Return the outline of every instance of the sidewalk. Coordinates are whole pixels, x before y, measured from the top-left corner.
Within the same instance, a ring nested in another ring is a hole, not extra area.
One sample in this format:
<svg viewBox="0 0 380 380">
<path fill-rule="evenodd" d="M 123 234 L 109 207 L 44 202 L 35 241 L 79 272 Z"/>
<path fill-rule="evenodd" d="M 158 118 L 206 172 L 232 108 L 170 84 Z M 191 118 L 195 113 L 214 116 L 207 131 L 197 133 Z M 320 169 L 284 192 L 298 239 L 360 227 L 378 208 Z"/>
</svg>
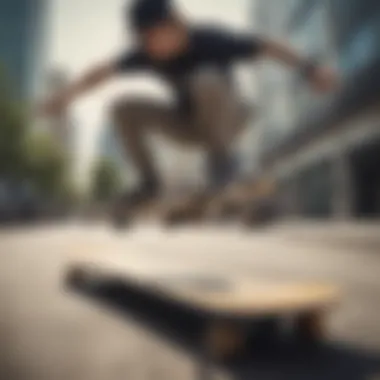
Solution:
<svg viewBox="0 0 380 380">
<path fill-rule="evenodd" d="M 288 237 L 292 239 L 298 239 L 304 242 L 316 243 L 340 248 L 369 250 L 380 253 L 380 221 L 368 222 L 352 222 L 346 221 L 342 222 L 336 221 L 321 221 L 319 222 L 307 220 L 294 220 L 290 221 L 284 221 L 273 227 L 272 232 L 279 236 Z"/>
</svg>

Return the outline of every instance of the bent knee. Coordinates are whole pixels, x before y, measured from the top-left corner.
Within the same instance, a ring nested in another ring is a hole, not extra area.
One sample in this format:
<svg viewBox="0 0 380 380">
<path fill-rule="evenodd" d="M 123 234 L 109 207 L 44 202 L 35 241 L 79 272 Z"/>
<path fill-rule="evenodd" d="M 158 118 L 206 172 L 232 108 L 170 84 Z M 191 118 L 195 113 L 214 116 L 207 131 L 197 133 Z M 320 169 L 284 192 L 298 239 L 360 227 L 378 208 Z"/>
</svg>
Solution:
<svg viewBox="0 0 380 380">
<path fill-rule="evenodd" d="M 129 126 L 135 125 L 143 117 L 146 112 L 146 105 L 139 100 L 132 99 L 126 98 L 121 98 L 114 101 L 111 106 L 110 111 L 110 115 L 116 129 L 124 129 Z"/>
</svg>

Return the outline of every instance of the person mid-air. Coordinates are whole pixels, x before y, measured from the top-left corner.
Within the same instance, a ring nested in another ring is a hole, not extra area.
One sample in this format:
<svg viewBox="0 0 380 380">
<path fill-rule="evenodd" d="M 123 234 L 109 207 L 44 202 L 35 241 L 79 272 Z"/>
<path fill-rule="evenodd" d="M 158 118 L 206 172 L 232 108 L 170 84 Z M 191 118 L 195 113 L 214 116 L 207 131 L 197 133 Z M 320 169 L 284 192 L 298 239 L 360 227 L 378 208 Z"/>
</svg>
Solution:
<svg viewBox="0 0 380 380">
<path fill-rule="evenodd" d="M 223 27 L 191 25 L 179 12 L 171 0 L 136 0 L 127 10 L 127 21 L 132 25 L 135 36 L 134 47 L 103 63 L 96 65 L 66 89 L 46 101 L 42 108 L 45 113 L 52 114 L 68 106 L 79 97 L 115 76 L 133 73 L 137 71 L 151 72 L 163 79 L 174 89 L 175 103 L 170 105 L 166 102 L 135 97 L 123 98 L 116 101 L 111 110 L 113 122 L 125 151 L 132 161 L 140 175 L 140 183 L 138 187 L 124 195 L 120 201 L 125 205 L 142 203 L 156 196 L 160 190 L 160 176 L 155 166 L 155 161 L 146 142 L 147 135 L 155 128 L 175 141 L 200 147 L 206 152 L 206 165 L 210 186 L 217 191 L 233 181 L 238 170 L 232 151 L 233 142 L 248 120 L 249 110 L 242 102 L 233 81 L 232 72 L 234 64 L 241 62 L 249 62 L 264 58 L 277 61 L 300 73 L 316 92 L 329 92 L 336 87 L 336 76 L 332 70 L 301 56 L 286 44 L 256 36 L 251 33 L 235 33 Z"/>
</svg>

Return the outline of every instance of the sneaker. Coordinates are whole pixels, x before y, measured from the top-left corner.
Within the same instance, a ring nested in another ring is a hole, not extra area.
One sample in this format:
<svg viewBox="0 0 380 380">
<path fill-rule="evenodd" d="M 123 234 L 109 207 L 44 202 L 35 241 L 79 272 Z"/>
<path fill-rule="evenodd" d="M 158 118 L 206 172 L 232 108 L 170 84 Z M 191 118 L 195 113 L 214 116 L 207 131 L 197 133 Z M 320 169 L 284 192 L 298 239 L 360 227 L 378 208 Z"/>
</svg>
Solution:
<svg viewBox="0 0 380 380">
<path fill-rule="evenodd" d="M 121 228 L 127 226 L 129 223 L 134 210 L 158 196 L 159 192 L 158 187 L 154 186 L 143 185 L 131 191 L 128 191 L 121 195 L 116 201 L 113 206 L 112 215 L 113 223 L 116 227 Z"/>
</svg>

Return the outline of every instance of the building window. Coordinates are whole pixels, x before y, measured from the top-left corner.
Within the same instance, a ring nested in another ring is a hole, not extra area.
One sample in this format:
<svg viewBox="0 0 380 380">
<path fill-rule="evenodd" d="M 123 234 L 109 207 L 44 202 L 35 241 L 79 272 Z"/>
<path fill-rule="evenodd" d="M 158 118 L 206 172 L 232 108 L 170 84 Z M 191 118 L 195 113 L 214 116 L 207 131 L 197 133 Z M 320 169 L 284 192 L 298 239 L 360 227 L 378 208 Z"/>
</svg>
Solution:
<svg viewBox="0 0 380 380">
<path fill-rule="evenodd" d="M 312 13 L 299 22 L 299 27 L 291 33 L 291 38 L 294 44 L 302 51 L 313 57 L 323 58 L 328 52 L 329 42 L 330 38 L 327 20 L 327 14 L 326 9 L 322 2 L 312 7 Z"/>
<path fill-rule="evenodd" d="M 362 26 L 345 47 L 341 50 L 340 57 L 340 65 L 346 75 L 350 75 L 354 72 L 370 62 L 380 56 L 380 25 L 379 27 L 380 20 L 380 16 L 372 18 L 369 22 Z"/>
<path fill-rule="evenodd" d="M 332 201 L 333 197 L 332 166 L 330 161 L 324 161 L 314 164 L 313 166 L 309 167 L 300 173 L 296 181 L 298 188 L 300 210 L 301 214 L 307 217 L 323 217 L 325 218 L 331 216 L 333 208 Z"/>
<path fill-rule="evenodd" d="M 304 23 L 305 20 L 308 20 L 313 11 L 313 8 L 319 4 L 321 0 L 290 0 L 287 4 L 287 8 L 290 15 L 288 22 L 288 30 L 293 30 L 298 29 L 300 25 Z"/>
<path fill-rule="evenodd" d="M 308 56 L 321 61 L 325 61 L 329 58 L 330 52 L 330 34 L 326 7 L 323 2 L 307 1 L 308 5 L 307 12 L 298 13 L 298 17 L 303 16 L 302 20 L 298 20 L 297 27 L 293 29 L 290 35 L 291 41 L 299 51 Z M 292 107 L 295 112 L 294 118 L 299 119 L 306 112 L 318 105 L 318 97 L 311 91 L 309 86 L 305 85 L 305 81 L 294 78 L 292 88 Z"/>
<path fill-rule="evenodd" d="M 339 49 L 344 49 L 344 46 L 351 43 L 352 40 L 362 28 L 364 25 L 369 23 L 371 18 L 375 15 L 379 15 L 380 9 L 380 2 L 377 0 L 367 0 L 363 1 L 353 0 L 329 0 L 331 7 L 331 12 L 332 20 L 336 34 L 335 38 Z"/>
</svg>

